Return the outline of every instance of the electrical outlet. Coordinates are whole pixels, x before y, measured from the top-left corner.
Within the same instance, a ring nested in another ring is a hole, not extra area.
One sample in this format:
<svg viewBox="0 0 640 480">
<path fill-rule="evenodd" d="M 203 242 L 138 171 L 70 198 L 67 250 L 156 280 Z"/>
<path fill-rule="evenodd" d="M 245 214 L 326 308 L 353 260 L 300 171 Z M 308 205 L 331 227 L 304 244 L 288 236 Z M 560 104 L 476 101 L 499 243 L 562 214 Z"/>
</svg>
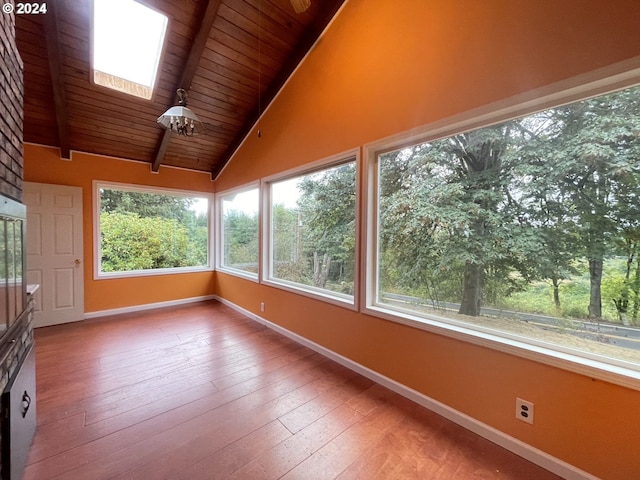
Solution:
<svg viewBox="0 0 640 480">
<path fill-rule="evenodd" d="M 263 312 L 265 311 L 265 304 L 266 303 L 262 302 L 260 304 L 260 311 Z"/>
<path fill-rule="evenodd" d="M 520 420 L 533 425 L 534 419 L 534 403 L 518 398 L 516 398 L 516 417 Z"/>
</svg>

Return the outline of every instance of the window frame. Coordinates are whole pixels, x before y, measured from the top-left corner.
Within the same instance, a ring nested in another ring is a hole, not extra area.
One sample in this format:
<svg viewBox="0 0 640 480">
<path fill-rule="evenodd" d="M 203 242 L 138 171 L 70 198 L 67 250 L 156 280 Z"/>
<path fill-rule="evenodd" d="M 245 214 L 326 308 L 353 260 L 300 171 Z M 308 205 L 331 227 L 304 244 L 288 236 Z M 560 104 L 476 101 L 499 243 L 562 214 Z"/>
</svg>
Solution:
<svg viewBox="0 0 640 480">
<path fill-rule="evenodd" d="M 635 62 L 630 70 L 628 62 L 601 69 L 592 73 L 537 89 L 383 139 L 366 144 L 363 151 L 363 191 L 366 196 L 363 214 L 365 221 L 362 243 L 361 261 L 365 268 L 362 274 L 360 311 L 369 315 L 454 339 L 488 348 L 630 388 L 640 391 L 640 365 L 626 361 L 488 328 L 429 313 L 420 314 L 376 302 L 379 285 L 377 260 L 379 252 L 377 232 L 379 219 L 378 202 L 378 157 L 386 153 L 421 143 L 434 141 L 479 128 L 486 127 L 551 108 L 610 93 L 640 84 L 640 70 Z"/>
<path fill-rule="evenodd" d="M 218 271 L 243 278 L 258 283 L 260 280 L 261 271 L 262 230 L 262 195 L 260 182 L 259 180 L 238 187 L 216 193 L 215 196 L 215 229 L 216 233 L 215 238 L 215 269 Z M 224 198 L 233 195 L 244 193 L 256 189 L 258 194 L 257 212 L 258 214 L 258 253 L 257 264 L 258 266 L 256 274 L 239 269 L 224 265 L 224 238 L 223 217 L 224 213 L 223 204 Z"/>
<path fill-rule="evenodd" d="M 261 271 L 260 282 L 263 284 L 353 310 L 357 312 L 360 301 L 360 277 L 359 273 L 360 265 L 360 237 L 361 187 L 360 174 L 361 170 L 360 149 L 356 148 L 270 176 L 261 179 L 261 188 L 262 228 L 262 240 Z M 273 240 L 271 235 L 272 229 L 272 184 L 325 170 L 352 162 L 355 164 L 355 202 L 354 291 L 353 295 L 348 295 L 294 282 L 276 278 L 271 275 L 272 269 Z"/>
<path fill-rule="evenodd" d="M 107 279 L 189 273 L 213 271 L 214 267 L 213 256 L 214 239 L 213 230 L 213 213 L 214 195 L 208 192 L 201 192 L 153 186 L 94 180 L 92 189 L 93 195 L 93 254 L 94 258 L 93 275 L 93 280 L 103 280 Z M 208 202 L 207 217 L 207 260 L 206 265 L 199 266 L 136 270 L 116 272 L 101 272 L 101 241 L 100 218 L 101 209 L 100 192 L 101 188 L 126 191 L 174 196 L 206 198 Z"/>
</svg>

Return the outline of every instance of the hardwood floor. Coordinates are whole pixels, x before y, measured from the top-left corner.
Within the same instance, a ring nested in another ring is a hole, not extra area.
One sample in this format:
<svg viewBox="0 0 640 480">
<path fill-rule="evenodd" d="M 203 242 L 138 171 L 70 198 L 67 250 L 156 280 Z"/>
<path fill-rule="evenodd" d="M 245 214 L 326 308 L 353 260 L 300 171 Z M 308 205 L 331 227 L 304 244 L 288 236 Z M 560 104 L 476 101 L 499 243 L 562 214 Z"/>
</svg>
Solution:
<svg viewBox="0 0 640 480">
<path fill-rule="evenodd" d="M 44 328 L 36 330 L 38 427 L 23 480 L 64 479 L 75 480 L 124 479 L 342 479 L 558 479 L 554 475 L 419 406 L 328 359 L 244 317 L 215 301 Z"/>
</svg>

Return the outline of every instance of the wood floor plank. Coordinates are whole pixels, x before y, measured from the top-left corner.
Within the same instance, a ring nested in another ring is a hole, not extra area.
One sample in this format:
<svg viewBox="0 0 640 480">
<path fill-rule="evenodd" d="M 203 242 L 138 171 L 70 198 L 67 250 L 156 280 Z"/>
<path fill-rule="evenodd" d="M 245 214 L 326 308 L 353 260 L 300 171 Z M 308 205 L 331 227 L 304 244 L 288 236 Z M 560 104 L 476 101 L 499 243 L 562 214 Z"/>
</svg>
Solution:
<svg viewBox="0 0 640 480">
<path fill-rule="evenodd" d="M 70 480 L 133 479 L 155 480 L 246 479 L 383 479 L 394 478 L 551 480 L 557 477 L 322 356 L 214 301 L 133 313 L 36 330 L 38 426 L 23 480 L 66 479 Z"/>
<path fill-rule="evenodd" d="M 346 380 L 345 382 L 337 384 L 335 388 L 324 393 L 279 418 L 280 422 L 292 433 L 296 433 L 300 431 L 342 404 L 347 402 L 352 398 L 359 395 L 365 390 L 371 387 L 372 383 L 371 381 L 354 373 L 353 374 L 345 372 Z"/>
<path fill-rule="evenodd" d="M 312 455 L 335 437 L 351 426 L 357 423 L 363 416 L 345 404 L 330 412 L 296 434 L 238 470 L 228 477 L 229 480 L 242 480 L 246 479 L 261 480 L 279 479 Z"/>
<path fill-rule="evenodd" d="M 172 480 L 190 480 L 204 478 L 226 478 L 256 458 L 262 455 L 288 438 L 292 435 L 277 419 L 261 428 L 185 468 L 174 476 Z"/>
<path fill-rule="evenodd" d="M 287 479 L 318 478 L 335 478 L 360 457 L 367 456 L 370 450 L 389 429 L 393 428 L 400 423 L 404 415 L 404 411 L 389 403 L 382 402 L 359 421 L 323 446 L 317 453 L 301 462 L 280 478 Z M 362 397 L 370 395 L 380 395 L 380 391 L 377 385 L 362 393 Z M 389 398 L 393 398 L 392 392 L 388 392 Z"/>
<path fill-rule="evenodd" d="M 303 385 L 318 378 L 321 373 L 318 368 L 317 354 L 312 354 L 316 361 L 305 362 L 304 357 L 289 369 L 275 372 L 263 378 L 255 378 L 223 391 L 219 391 L 182 403 L 171 396 L 159 399 L 152 404 L 131 410 L 123 414 L 91 425 L 87 425 L 81 435 L 77 433 L 65 442 L 51 442 L 46 439 L 39 445 L 37 435 L 34 444 L 40 448 L 30 450 L 30 457 L 38 471 L 52 472 L 72 468 L 76 465 L 100 460 L 107 453 L 121 449 L 158 434 L 213 410 L 217 410 L 221 415 L 233 414 L 237 411 L 250 411 L 271 399 L 279 397 L 289 392 L 293 385 Z M 51 448 L 56 452 L 52 457 Z"/>
<path fill-rule="evenodd" d="M 80 466 L 67 472 L 72 478 L 79 480 L 111 479 L 120 472 L 135 469 L 136 476 L 130 478 L 157 478 L 157 469 L 168 473 L 171 479 L 172 469 L 185 460 L 197 461 L 212 452 L 216 451 L 274 420 L 324 391 L 332 380 L 331 372 L 327 369 L 310 382 L 302 382 L 302 386 L 286 385 L 286 392 L 263 388 L 197 416 L 151 435 L 147 434 L 144 438 L 136 438 L 134 442 L 128 442 L 124 449 L 121 441 L 109 454 L 108 458 L 97 458 L 91 462 L 84 460 Z M 313 369 L 314 374 L 322 369 Z M 152 426 L 157 426 L 158 422 L 154 421 Z"/>
<path fill-rule="evenodd" d="M 126 376 L 127 380 L 112 384 L 108 387 L 96 391 L 94 387 L 86 387 L 93 389 L 83 398 L 72 398 L 70 394 L 58 395 L 58 403 L 54 399 L 48 403 L 46 398 L 40 400 L 53 415 L 59 409 L 66 410 L 68 405 L 82 405 L 83 410 L 88 410 L 87 423 L 92 423 L 113 413 L 114 408 L 118 408 L 118 404 L 124 404 L 123 408 L 137 408 L 158 396 L 158 390 L 170 388 L 179 389 L 210 382 L 217 378 L 252 367 L 257 363 L 264 362 L 272 358 L 283 357 L 295 350 L 310 354 L 308 350 L 301 350 L 300 346 L 290 343 L 286 345 L 275 344 L 263 349 L 255 348 L 248 353 L 245 347 L 239 352 L 229 351 L 240 347 L 236 346 L 226 347 L 197 365 L 194 359 L 187 363 L 179 357 L 173 357 L 176 368 L 159 377 L 152 375 L 153 370 L 146 369 L 141 377 L 139 372 Z M 268 365 L 264 365 L 265 372 Z"/>
<path fill-rule="evenodd" d="M 233 384 L 237 384 L 259 375 L 263 375 L 272 370 L 276 370 L 300 358 L 300 354 L 310 354 L 309 350 L 297 348 L 293 349 L 273 349 L 261 355 L 256 354 L 224 358 L 216 362 L 210 361 L 175 371 L 160 378 L 154 378 L 147 380 L 142 380 L 108 392 L 100 399 L 100 405 L 90 409 L 87 416 L 87 424 L 91 424 L 109 417 L 134 408 L 151 403 L 169 389 L 178 390 L 188 389 L 194 386 L 208 384 L 219 390 L 217 383 L 219 378 L 224 379 L 235 373 L 242 374 L 242 378 Z M 255 366 L 260 363 L 260 370 Z"/>
</svg>

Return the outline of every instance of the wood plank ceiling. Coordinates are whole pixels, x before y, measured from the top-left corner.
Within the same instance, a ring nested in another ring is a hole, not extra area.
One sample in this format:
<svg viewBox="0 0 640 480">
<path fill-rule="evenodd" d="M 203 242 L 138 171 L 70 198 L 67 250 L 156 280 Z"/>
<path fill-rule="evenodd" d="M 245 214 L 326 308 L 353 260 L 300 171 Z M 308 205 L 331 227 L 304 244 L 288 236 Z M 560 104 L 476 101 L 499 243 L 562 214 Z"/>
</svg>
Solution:
<svg viewBox="0 0 640 480">
<path fill-rule="evenodd" d="M 51 0 L 46 15 L 16 15 L 16 39 L 24 64 L 24 142 L 60 147 L 63 158 L 69 158 L 71 150 L 93 153 L 151 163 L 154 172 L 163 164 L 218 174 L 256 122 L 260 111 L 264 110 L 336 13 L 345 0 L 313 0 L 308 11 L 297 14 L 288 0 L 139 0 L 169 17 L 168 31 L 154 94 L 151 100 L 139 99 L 92 83 L 91 48 L 92 0 Z M 177 103 L 176 91 L 180 87 L 188 91 L 189 106 L 205 124 L 205 134 L 187 138 L 168 133 L 155 120 L 169 107 Z"/>
</svg>

